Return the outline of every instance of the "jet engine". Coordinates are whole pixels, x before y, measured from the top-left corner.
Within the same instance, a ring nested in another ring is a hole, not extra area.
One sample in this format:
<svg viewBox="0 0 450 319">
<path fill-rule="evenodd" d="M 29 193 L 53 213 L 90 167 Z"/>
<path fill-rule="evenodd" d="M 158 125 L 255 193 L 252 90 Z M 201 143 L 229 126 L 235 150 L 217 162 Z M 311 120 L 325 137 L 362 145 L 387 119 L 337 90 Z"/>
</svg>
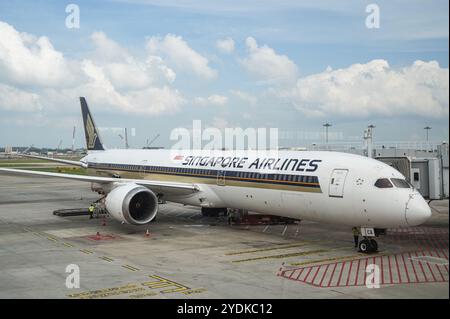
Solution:
<svg viewBox="0 0 450 319">
<path fill-rule="evenodd" d="M 133 183 L 123 184 L 116 187 L 106 196 L 105 203 L 106 209 L 111 216 L 117 220 L 128 224 L 139 225 L 146 224 L 152 221 L 155 217 L 158 211 L 158 198 L 151 190 Z"/>
</svg>

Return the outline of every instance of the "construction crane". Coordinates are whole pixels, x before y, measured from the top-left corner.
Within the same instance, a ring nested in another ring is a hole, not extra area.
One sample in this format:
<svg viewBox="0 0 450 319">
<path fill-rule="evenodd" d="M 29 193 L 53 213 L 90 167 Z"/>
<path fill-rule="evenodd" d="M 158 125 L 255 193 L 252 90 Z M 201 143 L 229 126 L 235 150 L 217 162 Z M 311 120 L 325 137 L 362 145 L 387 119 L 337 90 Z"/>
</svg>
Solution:
<svg viewBox="0 0 450 319">
<path fill-rule="evenodd" d="M 149 147 L 150 147 L 151 144 L 158 138 L 159 138 L 160 134 L 158 133 L 149 143 L 149 139 L 147 139 L 146 144 L 147 149 Z"/>
</svg>

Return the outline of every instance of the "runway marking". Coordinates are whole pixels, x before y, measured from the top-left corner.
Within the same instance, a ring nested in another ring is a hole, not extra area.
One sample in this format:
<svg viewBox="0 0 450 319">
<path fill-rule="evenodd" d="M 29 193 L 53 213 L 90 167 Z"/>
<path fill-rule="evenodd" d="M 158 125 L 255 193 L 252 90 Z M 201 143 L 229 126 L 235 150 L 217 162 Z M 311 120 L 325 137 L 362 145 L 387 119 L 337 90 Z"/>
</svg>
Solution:
<svg viewBox="0 0 450 319">
<path fill-rule="evenodd" d="M 69 247 L 73 247 L 75 246 L 69 243 L 65 243 L 67 242 L 63 243 L 64 246 Z"/>
<path fill-rule="evenodd" d="M 168 279 L 155 275 L 150 275 L 149 277 L 157 280 L 155 281 L 149 281 L 151 282 L 142 283 L 142 285 L 147 287 L 151 289 L 158 289 L 172 287 L 176 287 L 174 288 L 161 290 L 160 292 L 165 294 L 166 293 L 181 292 L 183 293 L 191 289 L 189 287 Z"/>
<path fill-rule="evenodd" d="M 105 298 L 113 296 L 116 296 L 124 294 L 140 292 L 145 291 L 145 288 L 141 287 L 137 284 L 127 284 L 127 285 L 116 287 L 102 289 L 71 294 L 67 296 L 71 298 L 88 299 L 94 299 Z"/>
<path fill-rule="evenodd" d="M 140 269 L 126 264 L 121 266 L 131 271 L 139 271 Z"/>
<path fill-rule="evenodd" d="M 243 254 L 260 252 L 276 250 L 283 249 L 287 249 L 297 247 L 301 247 L 311 242 L 301 242 L 303 243 L 285 244 L 265 248 L 249 250 L 240 251 L 225 253 L 225 255 L 230 256 L 235 255 L 239 255 Z"/>
<path fill-rule="evenodd" d="M 303 263 L 304 267 L 280 269 L 277 275 L 287 279 L 304 283 L 319 287 L 335 287 L 364 286 L 367 275 L 366 270 L 368 264 L 377 264 L 380 268 L 380 285 L 393 284 L 428 283 L 439 282 L 448 282 L 449 278 L 448 263 L 435 263 L 433 258 L 440 258 L 442 251 L 436 250 L 417 251 L 413 255 L 409 252 L 405 252 L 393 255 L 379 254 L 351 260 L 347 259 L 352 256 L 343 256 L 344 260 L 313 265 L 304 265 L 308 263 L 318 262 L 316 261 L 310 261 Z M 419 264 L 420 274 L 416 270 L 416 264 Z M 308 273 L 302 278 L 301 273 Z M 298 277 L 293 275 L 299 273 Z"/>
<path fill-rule="evenodd" d="M 281 235 L 284 236 L 287 230 L 288 226 L 286 225 L 283 230 Z"/>
<path fill-rule="evenodd" d="M 71 298 L 88 299 L 96 299 L 112 297 L 121 295 L 130 294 L 127 298 L 134 299 L 138 299 L 156 296 L 160 294 L 176 293 L 178 292 L 187 295 L 195 294 L 205 292 L 206 288 L 192 288 L 174 281 L 155 275 L 148 275 L 155 281 L 150 281 L 139 283 L 130 283 L 122 286 L 106 288 L 77 293 L 66 295 Z M 158 292 L 153 291 L 149 291 L 146 289 L 154 290 L 158 290 Z"/>
<path fill-rule="evenodd" d="M 146 297 L 150 297 L 158 295 L 158 293 L 152 292 L 144 292 L 146 293 L 131 295 L 130 294 L 129 299 L 141 299 Z"/>
<path fill-rule="evenodd" d="M 50 236 L 45 237 L 49 240 L 54 241 L 52 242 L 57 242 L 58 240 L 59 239 L 55 239 L 57 238 Z"/>
<path fill-rule="evenodd" d="M 319 249 L 317 250 L 313 250 L 296 253 L 290 253 L 277 255 L 273 255 L 258 257 L 251 258 L 238 260 L 233 260 L 232 263 L 237 263 L 253 261 L 259 260 L 270 259 L 274 259 L 289 258 L 302 256 L 320 253 L 327 252 L 331 250 L 323 249 Z"/>
<path fill-rule="evenodd" d="M 113 259 L 109 257 L 105 256 L 100 256 L 102 257 L 97 257 L 99 258 L 106 261 L 111 262 L 113 261 Z"/>
<path fill-rule="evenodd" d="M 80 251 L 86 254 L 94 254 L 92 253 L 94 252 L 87 249 L 80 249 Z"/>
</svg>

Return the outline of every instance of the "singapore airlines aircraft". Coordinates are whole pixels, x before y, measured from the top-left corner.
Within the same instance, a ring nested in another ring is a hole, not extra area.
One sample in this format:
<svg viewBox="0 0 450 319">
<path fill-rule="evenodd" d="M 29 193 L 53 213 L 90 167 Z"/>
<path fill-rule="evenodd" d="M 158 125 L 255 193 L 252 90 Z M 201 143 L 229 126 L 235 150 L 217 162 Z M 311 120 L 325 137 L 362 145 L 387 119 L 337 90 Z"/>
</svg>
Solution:
<svg viewBox="0 0 450 319">
<path fill-rule="evenodd" d="M 105 205 L 109 215 L 121 222 L 137 225 L 147 224 L 154 219 L 158 211 L 158 203 L 163 200 L 201 207 L 204 215 L 232 208 L 305 220 L 359 227 L 364 238 L 358 246 L 362 252 L 377 251 L 377 243 L 374 239 L 379 230 L 394 227 L 407 227 L 421 224 L 431 216 L 431 209 L 418 191 L 413 188 L 397 170 L 377 160 L 350 154 L 334 152 L 278 151 L 276 157 L 261 156 L 255 151 L 186 151 L 133 149 L 108 150 L 104 147 L 84 97 L 80 97 L 88 154 L 78 162 L 60 159 L 49 159 L 55 161 L 87 168 L 89 176 L 9 169 L 0 168 L 0 172 L 64 178 L 92 183 L 92 190 L 105 195 Z"/>
</svg>

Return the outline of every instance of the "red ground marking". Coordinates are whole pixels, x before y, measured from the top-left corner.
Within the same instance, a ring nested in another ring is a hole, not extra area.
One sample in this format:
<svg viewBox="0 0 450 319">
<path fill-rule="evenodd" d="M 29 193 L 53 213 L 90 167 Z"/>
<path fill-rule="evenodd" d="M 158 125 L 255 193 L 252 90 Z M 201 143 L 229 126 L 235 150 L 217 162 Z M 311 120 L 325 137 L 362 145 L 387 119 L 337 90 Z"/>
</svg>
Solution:
<svg viewBox="0 0 450 319">
<path fill-rule="evenodd" d="M 422 273 L 424 277 L 426 282 L 428 282 L 428 279 L 425 273 L 422 263 L 419 261 L 418 262 L 420 267 L 422 271 Z M 417 258 L 418 257 L 419 257 L 417 252 L 415 253 Z"/>
<path fill-rule="evenodd" d="M 314 267 L 311 267 L 303 280 L 303 281 L 307 282 L 306 281 L 311 272 L 313 268 Z"/>
<path fill-rule="evenodd" d="M 299 274 L 296 279 L 297 281 L 303 272 L 305 268 L 302 268 L 299 273 Z"/>
<path fill-rule="evenodd" d="M 333 279 L 334 273 L 337 267 L 337 263 L 335 263 L 334 266 L 332 273 L 331 273 L 329 281 L 327 287 L 330 287 L 331 283 Z"/>
<path fill-rule="evenodd" d="M 349 269 L 348 278 L 347 276 L 346 286 L 350 285 L 349 284 L 349 281 L 350 277 L 353 264 L 354 261 L 351 261 Z"/>
<path fill-rule="evenodd" d="M 322 266 L 317 266 L 317 270 L 315 274 L 312 279 L 311 283 L 314 284 L 315 279 L 321 267 Z"/>
<path fill-rule="evenodd" d="M 336 285 L 339 286 L 340 284 L 340 283 L 342 276 L 343 271 L 345 267 L 346 261 L 344 261 L 341 266 L 341 269 L 339 274 L 338 281 Z M 337 266 L 337 263 L 336 264 Z"/>
<path fill-rule="evenodd" d="M 393 283 L 392 269 L 391 267 L 390 256 L 388 256 L 388 264 L 389 268 L 388 266 L 390 278 L 390 283 Z"/>
<path fill-rule="evenodd" d="M 355 279 L 354 286 L 356 286 L 359 278 L 358 279 L 359 275 L 358 277 L 359 272 L 360 264 L 361 259 L 358 259 L 358 265 L 356 269 Z"/>
<path fill-rule="evenodd" d="M 324 272 L 320 281 L 319 286 L 322 286 L 323 281 L 326 276 L 327 270 L 328 272 L 329 264 L 327 264 Z"/>
<path fill-rule="evenodd" d="M 411 258 L 412 258 L 411 253 L 407 253 L 409 254 L 409 260 L 413 269 L 416 280 L 416 282 L 419 282 L 419 278 L 416 271 L 415 267 L 414 262 Z"/>
<path fill-rule="evenodd" d="M 402 258 L 403 264 L 405 271 L 405 272 L 407 279 L 408 283 L 410 283 L 411 282 L 407 268 L 407 266 L 404 256 L 404 254 L 402 254 Z"/>
<path fill-rule="evenodd" d="M 396 264 L 397 272 L 399 280 L 399 283 L 402 283 L 402 280 L 400 271 L 397 258 L 397 255 L 394 255 L 395 262 Z"/>
</svg>

